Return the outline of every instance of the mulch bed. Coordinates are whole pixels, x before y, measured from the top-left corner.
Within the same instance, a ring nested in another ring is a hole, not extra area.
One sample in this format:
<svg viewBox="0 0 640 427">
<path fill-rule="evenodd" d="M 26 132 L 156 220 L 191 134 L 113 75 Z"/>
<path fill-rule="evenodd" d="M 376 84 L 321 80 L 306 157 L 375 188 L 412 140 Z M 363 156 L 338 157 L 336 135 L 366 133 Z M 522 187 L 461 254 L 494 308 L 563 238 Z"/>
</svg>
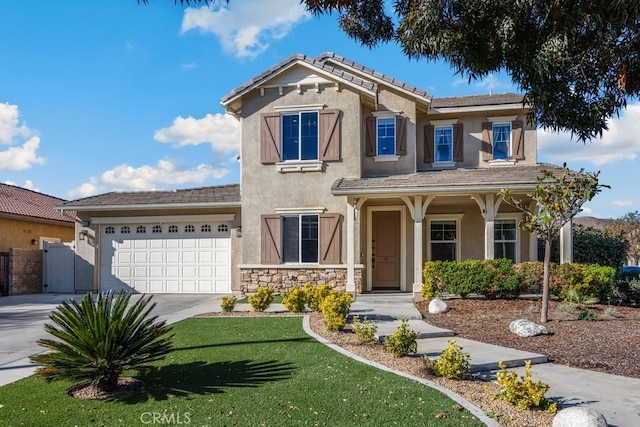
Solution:
<svg viewBox="0 0 640 427">
<path fill-rule="evenodd" d="M 630 307 L 615 307 L 616 316 L 612 317 L 604 312 L 608 305 L 590 305 L 584 307 L 595 312 L 597 316 L 597 321 L 576 320 L 576 313 L 580 310 L 576 306 L 571 313 L 564 313 L 557 310 L 560 303 L 551 301 L 549 308 L 549 322 L 543 325 L 549 330 L 550 335 L 522 338 L 510 332 L 508 327 L 513 320 L 524 318 L 540 323 L 540 302 L 534 301 L 516 300 L 451 299 L 446 301 L 451 309 L 446 314 L 428 314 L 428 302 L 417 302 L 416 306 L 427 322 L 433 325 L 453 330 L 458 336 L 466 338 L 546 355 L 552 362 L 569 366 L 636 378 L 640 378 L 640 359 L 637 354 L 640 347 L 640 308 Z M 531 313 L 529 309 L 533 305 L 539 312 Z"/>
</svg>

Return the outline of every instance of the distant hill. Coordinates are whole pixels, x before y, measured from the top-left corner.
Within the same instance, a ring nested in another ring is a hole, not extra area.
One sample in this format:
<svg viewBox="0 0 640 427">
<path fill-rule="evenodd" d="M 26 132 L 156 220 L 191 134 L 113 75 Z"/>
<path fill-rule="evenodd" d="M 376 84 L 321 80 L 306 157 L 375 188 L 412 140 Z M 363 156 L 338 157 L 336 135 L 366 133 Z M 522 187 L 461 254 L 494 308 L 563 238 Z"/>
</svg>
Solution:
<svg viewBox="0 0 640 427">
<path fill-rule="evenodd" d="M 591 227 L 598 230 L 603 229 L 604 226 L 612 220 L 606 219 L 598 218 L 587 216 L 581 216 L 573 218 L 573 223 L 577 225 L 581 225 L 587 228 Z"/>
</svg>

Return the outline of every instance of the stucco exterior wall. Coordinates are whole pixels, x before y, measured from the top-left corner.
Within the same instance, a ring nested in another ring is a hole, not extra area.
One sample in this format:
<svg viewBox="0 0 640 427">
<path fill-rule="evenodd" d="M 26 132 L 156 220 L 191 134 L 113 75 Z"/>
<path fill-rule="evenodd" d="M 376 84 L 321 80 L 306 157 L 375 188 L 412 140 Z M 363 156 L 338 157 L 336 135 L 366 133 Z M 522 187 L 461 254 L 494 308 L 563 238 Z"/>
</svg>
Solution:
<svg viewBox="0 0 640 427">
<path fill-rule="evenodd" d="M 12 295 L 33 294 L 42 292 L 42 251 L 37 249 L 28 249 L 12 248 L 9 253 L 9 281 L 8 294 Z"/>
<path fill-rule="evenodd" d="M 49 238 L 58 239 L 62 242 L 70 242 L 74 240 L 74 224 L 62 225 L 43 222 L 26 221 L 10 218 L 6 218 L 0 217 L 0 252 L 9 252 L 9 248 L 36 249 L 41 248 L 42 239 L 47 237 Z M 32 244 L 32 240 L 36 240 L 36 244 Z"/>
<path fill-rule="evenodd" d="M 300 208 L 321 207 L 328 213 L 346 214 L 346 198 L 333 196 L 331 192 L 331 185 L 338 179 L 344 177 L 359 177 L 361 172 L 360 162 L 361 118 L 360 95 L 349 88 L 341 86 L 338 92 L 333 85 L 321 85 L 318 94 L 313 87 L 302 87 L 302 93 L 291 87 L 284 87 L 282 96 L 277 88 L 266 88 L 262 97 L 259 91 L 254 91 L 243 97 L 242 112 L 242 140 L 241 159 L 242 207 L 243 215 L 242 260 L 243 264 L 257 264 L 261 263 L 260 244 L 260 215 L 265 214 L 274 214 L 278 208 Z M 282 173 L 277 171 L 274 164 L 261 164 L 260 159 L 260 112 L 275 112 L 275 107 L 310 105 L 321 104 L 330 109 L 338 109 L 342 111 L 341 128 L 341 160 L 325 162 L 323 171 Z M 346 249 L 345 227 L 343 222 L 341 258 L 345 263 Z"/>
</svg>

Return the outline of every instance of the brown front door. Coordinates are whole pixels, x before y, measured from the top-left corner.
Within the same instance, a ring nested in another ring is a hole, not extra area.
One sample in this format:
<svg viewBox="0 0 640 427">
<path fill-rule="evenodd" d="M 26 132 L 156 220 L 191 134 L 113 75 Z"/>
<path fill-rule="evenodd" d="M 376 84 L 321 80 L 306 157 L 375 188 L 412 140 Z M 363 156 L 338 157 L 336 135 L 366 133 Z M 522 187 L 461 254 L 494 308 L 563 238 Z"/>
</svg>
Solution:
<svg viewBox="0 0 640 427">
<path fill-rule="evenodd" d="M 400 290 L 400 211 L 374 211 L 372 214 L 372 242 L 371 246 L 372 290 Z"/>
</svg>

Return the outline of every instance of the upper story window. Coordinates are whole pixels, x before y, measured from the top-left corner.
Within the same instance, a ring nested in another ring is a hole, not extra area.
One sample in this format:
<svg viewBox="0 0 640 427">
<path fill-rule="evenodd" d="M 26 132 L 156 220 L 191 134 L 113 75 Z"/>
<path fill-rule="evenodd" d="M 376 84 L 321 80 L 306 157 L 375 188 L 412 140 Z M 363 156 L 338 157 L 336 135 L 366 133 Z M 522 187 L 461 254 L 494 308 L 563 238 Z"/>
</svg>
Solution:
<svg viewBox="0 0 640 427">
<path fill-rule="evenodd" d="M 511 145 L 511 123 L 493 123 L 493 159 L 506 159 L 511 157 L 510 149 Z"/>
<path fill-rule="evenodd" d="M 434 140 L 435 148 L 435 162 L 451 162 L 453 159 L 453 130 L 452 126 L 436 126 L 434 131 L 435 133 L 435 142 Z"/>
<path fill-rule="evenodd" d="M 377 118 L 377 156 L 390 155 L 395 155 L 395 118 Z"/>
<path fill-rule="evenodd" d="M 318 160 L 318 112 L 301 112 L 299 113 L 289 113 L 283 114 L 281 118 L 282 122 L 282 161 L 299 160 Z"/>
</svg>

